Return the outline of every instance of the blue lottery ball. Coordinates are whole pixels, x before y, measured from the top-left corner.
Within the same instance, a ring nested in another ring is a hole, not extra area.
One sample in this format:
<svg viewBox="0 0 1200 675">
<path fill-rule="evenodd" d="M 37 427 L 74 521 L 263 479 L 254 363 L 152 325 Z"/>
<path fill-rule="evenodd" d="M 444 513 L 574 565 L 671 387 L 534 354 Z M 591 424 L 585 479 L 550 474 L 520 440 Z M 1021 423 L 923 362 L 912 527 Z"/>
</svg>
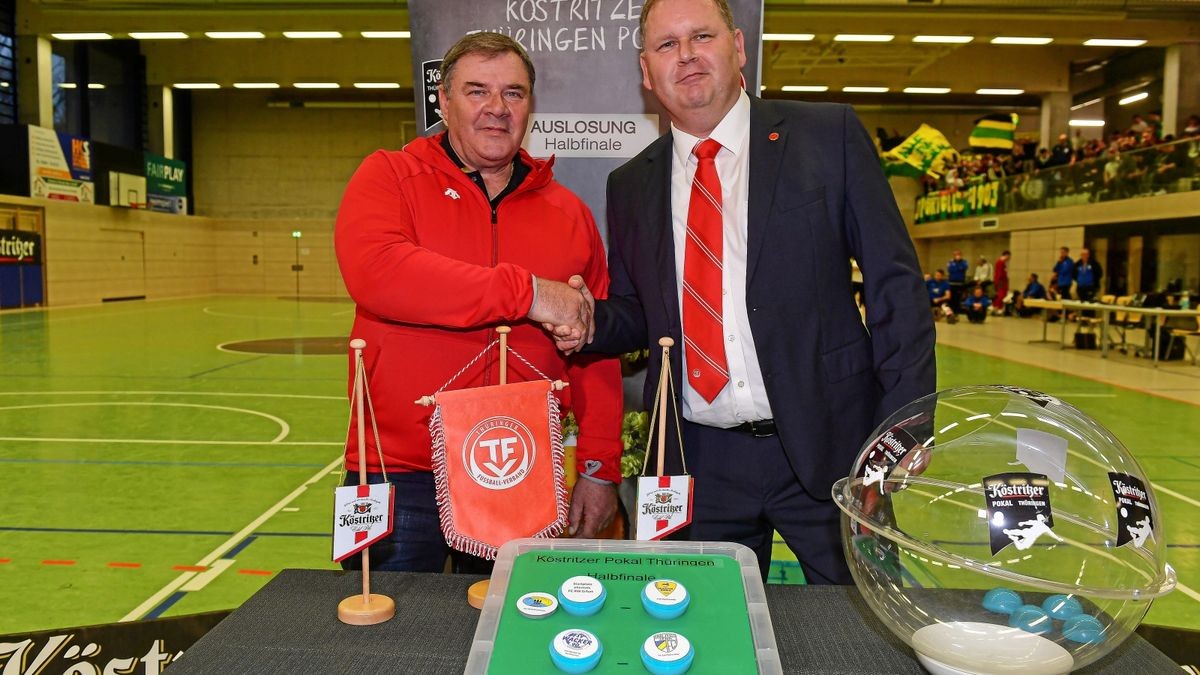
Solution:
<svg viewBox="0 0 1200 675">
<path fill-rule="evenodd" d="M 1067 595 L 1057 594 L 1048 597 L 1043 601 L 1042 607 L 1052 618 L 1060 620 L 1065 620 L 1078 615 L 1083 612 L 1081 604 L 1075 597 Z"/>
<path fill-rule="evenodd" d="M 1053 623 L 1048 613 L 1038 606 L 1032 605 L 1023 605 L 1011 614 L 1009 620 L 1009 626 L 1023 630 L 1030 633 L 1041 635 L 1053 631 Z"/>
<path fill-rule="evenodd" d="M 1105 638 L 1103 624 L 1093 616 L 1085 614 L 1079 614 L 1065 621 L 1062 632 L 1064 637 L 1072 642 L 1093 644 L 1103 642 Z"/>
<path fill-rule="evenodd" d="M 1001 614 L 1009 615 L 1023 604 L 1020 595 L 1011 589 L 1003 588 L 994 588 L 986 593 L 982 602 L 982 606 L 989 611 Z"/>
</svg>

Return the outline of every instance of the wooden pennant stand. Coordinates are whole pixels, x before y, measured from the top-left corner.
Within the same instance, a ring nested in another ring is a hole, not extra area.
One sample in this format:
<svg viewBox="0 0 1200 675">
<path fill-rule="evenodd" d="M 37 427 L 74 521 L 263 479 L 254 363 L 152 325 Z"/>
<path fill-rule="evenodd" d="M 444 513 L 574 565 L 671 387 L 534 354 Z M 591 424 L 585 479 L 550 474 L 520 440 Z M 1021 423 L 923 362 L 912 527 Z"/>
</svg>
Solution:
<svg viewBox="0 0 1200 675">
<path fill-rule="evenodd" d="M 671 337 L 662 337 L 657 343 L 662 347 L 661 366 L 656 398 L 651 415 L 651 425 L 656 427 L 657 437 L 656 441 L 657 454 L 656 469 L 651 477 L 647 463 L 652 442 L 648 439 L 642 474 L 638 480 L 636 538 L 640 540 L 660 539 L 681 529 L 691 522 L 693 481 L 687 472 L 678 412 L 674 404 L 674 395 L 670 372 L 670 349 L 676 343 Z M 669 404 L 675 420 L 679 447 L 682 475 L 665 475 L 666 436 Z"/>
<path fill-rule="evenodd" d="M 511 330 L 511 326 L 498 326 L 495 331 L 499 334 L 500 359 L 499 364 L 499 382 L 500 386 L 507 384 L 507 338 Z M 485 579 L 471 585 L 468 589 L 467 597 L 469 605 L 477 609 L 482 609 L 490 586 L 490 579 Z"/>
<path fill-rule="evenodd" d="M 663 476 L 665 469 L 665 455 L 668 384 L 670 377 L 669 349 L 675 344 L 673 339 L 669 337 L 661 337 L 658 344 L 662 347 L 662 357 L 658 393 L 658 411 L 659 409 L 657 436 L 657 457 L 656 476 Z"/>
<path fill-rule="evenodd" d="M 507 378 L 508 336 L 512 330 L 510 326 L 502 325 L 495 328 L 498 335 L 498 340 L 500 353 L 499 366 L 499 386 L 507 385 Z M 468 604 L 480 610 L 484 605 L 490 583 L 490 580 L 483 580 L 470 586 L 468 590 Z M 431 406 L 436 405 L 436 399 L 434 395 L 427 395 L 415 400 L 416 405 Z M 559 380 L 551 381 L 551 389 L 559 392 L 569 384 Z M 440 389 L 439 393 L 464 372 L 460 371 Z M 530 365 L 526 360 L 526 365 Z"/>
<path fill-rule="evenodd" d="M 387 596 L 370 592 L 370 568 L 369 559 L 370 547 L 362 549 L 362 593 L 343 599 L 338 606 L 338 618 L 344 623 L 354 625 L 374 625 L 391 619 L 395 614 L 396 609 L 394 600 Z M 355 354 L 355 394 L 356 400 L 359 485 L 367 484 L 365 425 L 365 370 L 362 352 L 366 345 L 363 339 L 354 339 L 349 343 Z"/>
</svg>

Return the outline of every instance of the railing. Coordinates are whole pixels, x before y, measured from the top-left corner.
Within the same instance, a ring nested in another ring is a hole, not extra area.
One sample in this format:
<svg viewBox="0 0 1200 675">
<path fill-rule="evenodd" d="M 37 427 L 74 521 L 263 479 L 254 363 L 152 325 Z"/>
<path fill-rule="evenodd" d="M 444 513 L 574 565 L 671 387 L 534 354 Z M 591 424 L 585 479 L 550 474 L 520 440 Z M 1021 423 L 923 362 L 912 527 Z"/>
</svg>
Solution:
<svg viewBox="0 0 1200 675">
<path fill-rule="evenodd" d="M 981 215 L 1011 213 L 1179 192 L 1200 190 L 1200 139 L 1191 138 L 1156 146 L 1121 152 L 1106 152 L 1105 156 L 1018 174 L 994 181 L 978 180 L 961 188 L 937 191 L 917 197 L 915 207 L 915 220 L 918 224 Z"/>
</svg>

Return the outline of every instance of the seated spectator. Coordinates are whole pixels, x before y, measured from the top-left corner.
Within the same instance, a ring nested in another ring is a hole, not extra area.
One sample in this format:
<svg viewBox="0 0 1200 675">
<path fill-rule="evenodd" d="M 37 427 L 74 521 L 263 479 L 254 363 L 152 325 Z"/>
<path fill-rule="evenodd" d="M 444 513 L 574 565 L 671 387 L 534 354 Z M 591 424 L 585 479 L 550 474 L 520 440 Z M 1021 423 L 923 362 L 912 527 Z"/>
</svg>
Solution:
<svg viewBox="0 0 1200 675">
<path fill-rule="evenodd" d="M 963 308 L 966 313 L 970 323 L 982 323 L 986 318 L 988 310 L 991 304 L 990 300 L 984 293 L 982 287 L 976 286 L 971 295 L 963 302 Z"/>
<path fill-rule="evenodd" d="M 1172 142 L 1176 139 L 1172 136 L 1167 136 L 1162 145 L 1158 146 L 1158 150 L 1153 160 L 1152 190 L 1157 194 L 1174 191 L 1178 180 L 1185 175 L 1183 169 L 1187 162 L 1186 148 L 1185 144 Z"/>
<path fill-rule="evenodd" d="M 1103 175 L 1104 192 L 1101 200 L 1125 199 L 1128 195 L 1124 194 L 1125 184 L 1120 178 L 1120 170 L 1122 161 L 1119 150 L 1115 144 L 1108 148 L 1108 159 L 1104 166 Z"/>
<path fill-rule="evenodd" d="M 952 309 L 950 284 L 946 279 L 944 270 L 937 269 L 933 279 L 927 279 L 926 283 L 931 305 L 934 311 L 935 320 L 939 320 L 944 316 L 953 320 L 954 314 Z"/>
<path fill-rule="evenodd" d="M 1200 137 L 1200 116 L 1196 115 L 1190 115 L 1187 119 L 1184 127 L 1180 135 L 1182 138 L 1189 138 Z"/>
<path fill-rule="evenodd" d="M 1017 298 L 1015 303 L 1018 316 L 1023 317 L 1027 317 L 1038 313 L 1040 309 L 1026 307 L 1024 303 L 1026 298 L 1041 299 L 1047 299 L 1047 289 L 1039 281 L 1038 275 L 1032 272 L 1029 276 L 1027 285 Z"/>
</svg>

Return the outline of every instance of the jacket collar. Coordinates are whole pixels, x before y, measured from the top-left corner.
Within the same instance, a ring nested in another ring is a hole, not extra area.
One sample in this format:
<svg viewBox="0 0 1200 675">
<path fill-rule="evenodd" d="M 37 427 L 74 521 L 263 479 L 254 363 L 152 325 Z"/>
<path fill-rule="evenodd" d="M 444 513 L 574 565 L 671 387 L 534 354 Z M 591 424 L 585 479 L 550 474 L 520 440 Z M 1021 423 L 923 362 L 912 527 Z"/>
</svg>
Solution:
<svg viewBox="0 0 1200 675">
<path fill-rule="evenodd" d="M 446 153 L 441 144 L 442 138 L 447 132 L 444 131 L 429 137 L 419 137 L 406 145 L 402 150 L 412 155 L 428 165 L 448 175 L 461 184 L 474 186 L 470 179 Z M 519 161 L 530 169 L 528 176 L 513 193 L 537 189 L 548 185 L 553 179 L 553 171 L 554 157 L 544 160 L 534 158 L 522 147 L 518 152 Z"/>
</svg>

